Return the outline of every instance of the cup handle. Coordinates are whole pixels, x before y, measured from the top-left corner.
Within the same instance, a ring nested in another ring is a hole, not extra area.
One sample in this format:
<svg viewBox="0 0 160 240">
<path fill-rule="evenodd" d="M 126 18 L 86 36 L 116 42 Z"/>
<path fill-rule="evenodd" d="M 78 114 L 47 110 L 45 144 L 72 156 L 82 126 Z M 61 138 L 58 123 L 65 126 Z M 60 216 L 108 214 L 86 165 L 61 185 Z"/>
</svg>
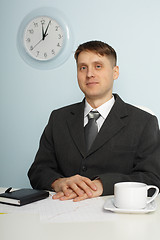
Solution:
<svg viewBox="0 0 160 240">
<path fill-rule="evenodd" d="M 148 191 L 149 189 L 154 188 L 155 189 L 155 193 L 153 195 L 147 202 L 147 204 L 153 201 L 157 196 L 159 192 L 159 188 L 155 186 L 151 185 L 148 185 L 147 188 Z"/>
</svg>

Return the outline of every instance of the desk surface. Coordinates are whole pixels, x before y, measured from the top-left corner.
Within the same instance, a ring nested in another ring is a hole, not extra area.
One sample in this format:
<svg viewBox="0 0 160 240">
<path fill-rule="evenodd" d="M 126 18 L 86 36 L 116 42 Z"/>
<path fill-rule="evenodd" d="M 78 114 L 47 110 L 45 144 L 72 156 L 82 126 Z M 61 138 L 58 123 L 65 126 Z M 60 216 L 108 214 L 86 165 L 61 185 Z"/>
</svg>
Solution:
<svg viewBox="0 0 160 240">
<path fill-rule="evenodd" d="M 150 240 L 159 239 L 160 233 L 159 227 L 160 225 L 160 196 L 156 198 L 157 208 L 155 212 L 146 214 L 119 214 L 106 211 L 107 217 L 105 221 L 99 221 L 85 222 L 56 223 L 44 222 L 40 221 L 40 217 L 37 213 L 27 212 L 16 213 L 16 212 L 5 214 L 0 214 L 0 239 L 5 240 L 11 239 L 22 240 L 43 240 L 57 239 L 60 240 L 64 239 L 68 240 L 93 239 L 91 240 L 104 239 L 110 239 L 115 240 L 119 239 L 128 240 Z M 110 197 L 104 197 L 105 200 Z"/>
</svg>

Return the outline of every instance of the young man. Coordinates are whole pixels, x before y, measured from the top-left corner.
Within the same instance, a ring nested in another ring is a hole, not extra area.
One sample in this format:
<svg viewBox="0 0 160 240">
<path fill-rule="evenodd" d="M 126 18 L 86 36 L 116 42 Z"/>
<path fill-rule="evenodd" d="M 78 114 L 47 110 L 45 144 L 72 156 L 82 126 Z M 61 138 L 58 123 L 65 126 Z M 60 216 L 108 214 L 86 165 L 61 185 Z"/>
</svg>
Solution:
<svg viewBox="0 0 160 240">
<path fill-rule="evenodd" d="M 82 102 L 75 104 L 53 111 L 51 115 L 48 123 L 42 135 L 39 148 L 35 160 L 30 169 L 28 175 L 33 188 L 54 190 L 56 193 L 52 198 L 63 200 L 72 199 L 76 201 L 99 196 L 113 194 L 113 187 L 116 182 L 127 181 L 137 181 L 155 185 L 160 187 L 160 134 L 158 124 L 156 117 L 148 113 L 126 103 L 116 94 L 112 94 L 113 84 L 114 80 L 118 78 L 119 74 L 119 69 L 116 63 L 116 52 L 112 47 L 105 43 L 98 41 L 90 41 L 79 46 L 75 53 L 75 57 L 77 64 L 77 75 L 79 87 L 86 97 Z M 86 130 L 91 122 L 89 117 L 97 114 L 97 118 L 92 126 L 92 133 L 98 131 L 96 136 L 90 138 L 93 142 L 88 143 L 87 136 L 91 133 Z"/>
</svg>

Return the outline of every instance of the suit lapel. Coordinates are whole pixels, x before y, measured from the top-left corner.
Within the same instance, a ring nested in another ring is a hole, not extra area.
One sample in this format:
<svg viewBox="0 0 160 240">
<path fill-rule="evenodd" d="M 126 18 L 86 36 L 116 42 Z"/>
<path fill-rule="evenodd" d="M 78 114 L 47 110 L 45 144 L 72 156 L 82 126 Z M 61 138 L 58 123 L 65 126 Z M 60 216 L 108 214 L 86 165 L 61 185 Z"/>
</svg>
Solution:
<svg viewBox="0 0 160 240">
<path fill-rule="evenodd" d="M 69 114 L 70 114 L 68 120 L 67 118 L 67 122 L 71 136 L 77 147 L 83 156 L 87 155 L 86 154 L 85 146 L 84 131 L 84 100 L 83 102 L 75 105 L 74 106 L 72 110 Z"/>
<path fill-rule="evenodd" d="M 109 114 L 107 118 L 103 124 L 88 154 L 90 154 L 97 150 L 99 148 L 105 143 L 108 141 L 123 128 L 127 124 L 128 120 L 128 115 L 126 107 L 126 104 L 122 101 L 118 95 L 115 95 L 115 99 L 116 99 L 115 103 Z"/>
</svg>

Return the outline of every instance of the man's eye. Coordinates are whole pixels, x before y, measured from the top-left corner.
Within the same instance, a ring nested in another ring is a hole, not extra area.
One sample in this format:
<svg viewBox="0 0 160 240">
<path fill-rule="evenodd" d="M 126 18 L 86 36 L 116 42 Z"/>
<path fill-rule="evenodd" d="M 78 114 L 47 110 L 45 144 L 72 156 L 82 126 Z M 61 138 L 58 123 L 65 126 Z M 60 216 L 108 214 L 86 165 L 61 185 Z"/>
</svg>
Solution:
<svg viewBox="0 0 160 240">
<path fill-rule="evenodd" d="M 96 68 L 99 69 L 101 68 L 101 65 L 96 65 Z"/>
<path fill-rule="evenodd" d="M 86 68 L 87 67 L 83 66 L 79 69 L 81 70 L 85 70 Z"/>
</svg>

